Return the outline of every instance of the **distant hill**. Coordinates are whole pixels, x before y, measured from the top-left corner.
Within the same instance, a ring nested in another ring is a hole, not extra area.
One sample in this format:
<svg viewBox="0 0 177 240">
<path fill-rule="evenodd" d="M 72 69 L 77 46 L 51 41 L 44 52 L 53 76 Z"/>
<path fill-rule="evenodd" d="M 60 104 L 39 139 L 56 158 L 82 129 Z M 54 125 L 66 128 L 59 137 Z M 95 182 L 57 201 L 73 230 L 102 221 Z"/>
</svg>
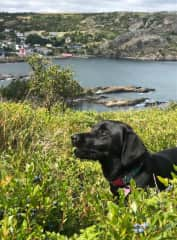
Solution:
<svg viewBox="0 0 177 240">
<path fill-rule="evenodd" d="M 152 59 L 157 60 L 161 59 L 168 60 L 177 60 L 177 12 L 140 13 L 120 12 L 115 12 L 111 13 L 75 14 L 45 14 L 23 13 L 17 13 L 13 14 L 5 13 L 0 13 L 0 31 L 2 32 L 6 29 L 12 29 L 21 32 L 35 31 L 58 32 L 58 37 L 62 33 L 68 34 L 72 33 L 72 35 L 82 33 L 82 40 L 85 35 L 84 45 L 85 43 L 87 49 L 92 49 L 92 53 L 95 55 L 118 58 Z"/>
</svg>

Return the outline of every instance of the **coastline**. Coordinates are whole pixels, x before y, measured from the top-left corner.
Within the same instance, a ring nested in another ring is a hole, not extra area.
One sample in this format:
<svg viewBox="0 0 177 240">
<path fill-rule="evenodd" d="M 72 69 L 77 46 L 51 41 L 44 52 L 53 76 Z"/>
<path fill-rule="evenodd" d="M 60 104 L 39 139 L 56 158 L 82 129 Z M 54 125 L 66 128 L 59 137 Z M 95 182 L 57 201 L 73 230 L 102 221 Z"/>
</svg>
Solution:
<svg viewBox="0 0 177 240">
<path fill-rule="evenodd" d="M 67 59 L 71 58 L 82 59 L 97 58 L 101 58 L 114 59 L 121 60 L 138 61 L 152 61 L 156 62 L 165 61 L 177 61 L 177 56 L 173 56 L 159 57 L 158 58 L 152 57 L 119 57 L 117 58 L 108 56 L 96 55 L 75 55 L 67 57 L 65 57 L 61 55 L 58 55 L 54 56 L 43 56 L 51 59 Z M 13 63 L 24 62 L 26 61 L 26 57 L 22 57 L 16 56 L 18 57 L 8 57 L 0 58 L 0 64 L 7 63 Z"/>
<path fill-rule="evenodd" d="M 64 59 L 75 58 L 82 59 L 95 58 L 98 56 L 90 55 L 74 55 L 69 57 L 65 57 L 61 55 L 58 55 L 54 56 L 42 56 L 47 58 L 50 59 Z M 16 56 L 18 57 L 6 57 L 2 58 L 1 56 L 0 60 L 0 64 L 3 63 L 12 63 L 21 62 L 25 62 L 27 57 L 20 57 Z"/>
<path fill-rule="evenodd" d="M 116 59 L 120 59 L 123 60 L 138 61 L 152 61 L 156 62 L 160 61 L 158 62 L 163 61 L 161 62 L 167 61 L 165 62 L 171 61 L 175 61 L 173 62 L 177 61 L 177 56 L 172 56 L 174 57 L 170 56 L 165 56 L 167 57 L 157 57 L 159 58 L 155 57 L 157 58 L 153 57 L 152 58 L 148 57 L 121 57 Z"/>
<path fill-rule="evenodd" d="M 25 62 L 26 58 L 22 57 L 6 57 L 2 58 L 1 56 L 0 61 L 0 63 L 12 63 L 21 62 Z"/>
</svg>

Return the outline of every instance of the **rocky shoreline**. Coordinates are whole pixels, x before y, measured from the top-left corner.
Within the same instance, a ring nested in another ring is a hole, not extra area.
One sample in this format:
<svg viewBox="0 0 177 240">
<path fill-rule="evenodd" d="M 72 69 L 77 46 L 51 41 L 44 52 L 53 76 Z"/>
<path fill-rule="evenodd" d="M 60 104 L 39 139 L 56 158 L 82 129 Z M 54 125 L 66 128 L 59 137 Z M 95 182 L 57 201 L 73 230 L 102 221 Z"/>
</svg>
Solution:
<svg viewBox="0 0 177 240">
<path fill-rule="evenodd" d="M 155 56 L 156 55 L 149 57 L 150 56 L 136 57 L 125 57 L 115 58 L 118 59 L 126 60 L 135 61 L 150 61 L 159 62 L 157 61 L 161 62 L 160 61 L 164 62 L 175 61 L 173 62 L 177 61 L 177 56 L 170 56 L 172 55 L 166 56 Z"/>
<path fill-rule="evenodd" d="M 70 57 L 64 57 L 61 55 L 58 55 L 54 56 L 48 56 L 45 58 L 50 59 L 63 59 L 74 58 L 79 59 L 77 58 L 83 59 L 94 58 L 97 56 L 89 55 L 74 55 Z M 0 61 L 0 63 L 9 63 L 24 62 L 26 61 L 26 57 L 21 57 L 15 56 L 17 57 L 4 57 L 2 58 L 1 56 Z"/>
<path fill-rule="evenodd" d="M 0 60 L 0 64 L 3 63 L 10 63 L 25 62 L 26 60 L 26 58 L 24 57 L 6 57 L 2 58 L 1 56 Z"/>
<path fill-rule="evenodd" d="M 25 80 L 29 80 L 30 76 L 28 75 L 20 75 L 6 74 L 1 74 L 0 72 L 0 81 L 12 81 L 21 80 L 21 81 Z"/>
<path fill-rule="evenodd" d="M 82 102 L 85 102 L 97 104 L 101 104 L 105 106 L 110 108 L 113 107 L 120 107 L 141 106 L 145 107 L 149 106 L 155 106 L 160 105 L 165 103 L 167 102 L 155 101 L 152 99 L 145 97 L 138 98 L 132 99 L 127 98 L 125 99 L 119 98 L 119 93 L 146 93 L 151 92 L 156 90 L 153 88 L 148 88 L 133 86 L 108 86 L 106 87 L 98 87 L 86 90 L 84 96 L 80 98 L 75 99 L 74 101 L 77 105 L 78 104 Z M 109 95 L 113 93 L 117 94 L 117 98 L 112 99 Z"/>
<path fill-rule="evenodd" d="M 124 107 L 135 106 L 139 106 L 141 105 L 145 107 L 148 106 L 156 106 L 161 104 L 165 103 L 160 101 L 155 101 L 151 99 L 144 97 L 131 99 L 127 98 L 125 99 L 119 98 L 119 94 L 122 93 L 140 93 L 142 94 L 154 91 L 156 90 L 153 88 L 148 88 L 137 86 L 100 86 L 93 88 L 89 89 L 85 89 L 83 94 L 81 97 L 74 99 L 74 104 L 77 105 L 83 102 L 98 104 L 102 104 L 106 107 Z M 0 81 L 14 81 L 18 80 L 22 81 L 26 81 L 30 79 L 30 75 L 15 75 L 17 76 L 10 74 L 0 74 Z M 111 96 L 112 93 L 117 94 L 116 98 L 112 99 Z"/>
<path fill-rule="evenodd" d="M 122 107 L 139 106 L 137 107 L 144 106 L 142 107 L 155 106 L 160 105 L 165 103 L 166 102 L 154 101 L 148 98 L 139 98 L 137 99 L 116 99 L 105 101 L 103 100 L 97 101 L 97 104 L 102 104 L 106 106 L 107 107 Z"/>
<path fill-rule="evenodd" d="M 108 86 L 104 87 L 97 87 L 90 90 L 93 91 L 94 94 L 103 94 L 118 93 L 129 92 L 146 93 L 153 91 L 155 91 L 155 89 L 153 88 L 148 88 L 132 86 Z"/>
<path fill-rule="evenodd" d="M 104 105 L 104 106 L 109 108 L 116 107 L 130 107 L 134 106 L 141 107 L 156 106 L 161 105 L 167 103 L 165 102 L 159 101 L 155 101 L 149 98 L 144 98 L 126 99 L 117 98 L 115 99 L 109 99 L 108 97 L 102 96 L 87 96 L 79 98 L 78 98 L 74 100 L 74 104 L 77 105 L 80 103 L 86 102 L 88 103 L 99 104 Z"/>
<path fill-rule="evenodd" d="M 102 58 L 113 59 L 113 58 L 118 60 L 122 60 L 139 61 L 173 61 L 177 61 L 177 56 L 170 56 L 172 55 L 166 56 L 157 56 L 153 55 L 151 56 L 127 57 L 123 57 L 109 56 L 102 55 L 102 57 L 99 53 L 99 55 L 78 55 L 70 57 L 70 58 L 74 58 L 78 59 L 78 58 L 82 59 L 95 58 Z M 26 57 L 8 57 L 2 58 L 1 56 L 0 60 L 0 64 L 3 63 L 13 63 L 24 62 L 26 61 Z M 67 58 L 60 56 L 51 56 L 53 57 L 48 57 L 46 58 L 53 59 L 67 59 Z"/>
</svg>

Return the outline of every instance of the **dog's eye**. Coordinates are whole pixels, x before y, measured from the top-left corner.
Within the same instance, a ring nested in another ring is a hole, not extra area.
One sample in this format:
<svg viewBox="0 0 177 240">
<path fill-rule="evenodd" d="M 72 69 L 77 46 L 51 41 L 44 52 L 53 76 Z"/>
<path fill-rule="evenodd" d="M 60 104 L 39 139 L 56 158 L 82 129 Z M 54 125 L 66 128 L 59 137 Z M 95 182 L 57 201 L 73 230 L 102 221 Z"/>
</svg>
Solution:
<svg viewBox="0 0 177 240">
<path fill-rule="evenodd" d="M 105 131 L 102 131 L 101 135 L 104 136 L 108 135 L 107 134 L 107 131 L 103 130 Z"/>
<path fill-rule="evenodd" d="M 105 125 L 102 125 L 96 128 L 93 128 L 92 131 L 94 135 L 102 137 L 106 136 L 110 133 L 109 132 Z"/>
<path fill-rule="evenodd" d="M 102 136 L 106 136 L 107 135 L 107 131 L 104 129 L 99 129 L 98 134 L 98 135 Z"/>
</svg>

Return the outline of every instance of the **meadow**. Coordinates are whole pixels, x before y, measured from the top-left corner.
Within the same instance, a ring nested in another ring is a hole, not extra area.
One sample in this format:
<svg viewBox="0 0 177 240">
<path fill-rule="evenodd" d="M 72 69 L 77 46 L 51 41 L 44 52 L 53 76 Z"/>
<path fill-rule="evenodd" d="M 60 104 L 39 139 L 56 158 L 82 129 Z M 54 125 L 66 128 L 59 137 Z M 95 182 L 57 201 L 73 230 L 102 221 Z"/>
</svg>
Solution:
<svg viewBox="0 0 177 240">
<path fill-rule="evenodd" d="M 151 108 L 139 111 L 111 112 L 98 113 L 94 112 L 83 112 L 67 110 L 63 113 L 57 106 L 52 108 L 50 113 L 44 108 L 33 108 L 28 104 L 0 103 L 0 240 L 104 240 L 146 240 L 176 239 L 177 233 L 177 177 L 173 174 L 172 188 L 159 193 L 154 188 L 147 191 L 136 188 L 135 183 L 131 182 L 133 191 L 126 204 L 122 191 L 119 203 L 115 205 L 115 201 L 109 190 L 109 186 L 102 174 L 99 164 L 91 161 L 81 161 L 74 156 L 70 138 L 73 133 L 89 130 L 92 125 L 100 120 L 105 119 L 119 120 L 127 123 L 132 126 L 150 151 L 155 152 L 170 147 L 177 146 L 177 106 L 173 105 L 165 109 Z"/>
</svg>

